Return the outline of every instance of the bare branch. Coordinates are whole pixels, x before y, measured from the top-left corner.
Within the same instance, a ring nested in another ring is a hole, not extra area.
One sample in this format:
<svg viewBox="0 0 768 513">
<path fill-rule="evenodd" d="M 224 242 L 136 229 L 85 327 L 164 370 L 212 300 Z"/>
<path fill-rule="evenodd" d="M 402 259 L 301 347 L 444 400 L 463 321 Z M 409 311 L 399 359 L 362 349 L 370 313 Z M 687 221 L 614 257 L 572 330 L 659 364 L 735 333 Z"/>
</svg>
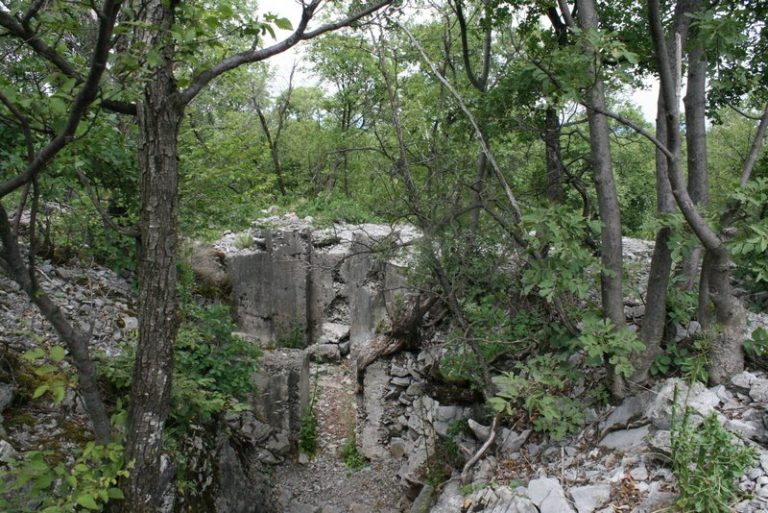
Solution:
<svg viewBox="0 0 768 513">
<path fill-rule="evenodd" d="M 768 129 L 768 103 L 763 111 L 755 137 L 752 142 L 748 156 L 744 164 L 740 181 L 740 186 L 742 187 L 746 186 L 764 143 L 767 127 Z"/>
<path fill-rule="evenodd" d="M 302 41 L 311 39 L 327 32 L 333 31 L 350 25 L 362 18 L 371 14 L 391 4 L 393 0 L 380 1 L 368 7 L 341 20 L 321 26 L 311 31 L 307 31 L 308 26 L 322 0 L 314 0 L 303 7 L 301 19 L 294 32 L 284 40 L 265 48 L 244 51 L 227 58 L 210 68 L 201 72 L 193 77 L 190 86 L 179 94 L 179 99 L 184 106 L 195 98 L 207 84 L 222 74 L 242 65 L 262 61 L 273 56 L 284 52 Z"/>
<path fill-rule="evenodd" d="M 121 226 L 111 217 L 103 206 L 90 181 L 86 175 L 79 170 L 75 170 L 77 176 L 94 206 L 104 222 L 106 224 L 112 229 L 120 234 L 128 237 L 137 238 L 139 235 L 139 230 L 135 227 L 129 227 Z"/>
<path fill-rule="evenodd" d="M 473 127 L 482 151 L 486 156 L 498 180 L 501 185 L 512 208 L 515 222 L 518 224 L 522 221 L 522 214 L 517 201 L 492 152 L 487 144 L 484 136 L 474 116 L 463 101 L 459 93 L 437 69 L 435 65 L 429 58 L 421 45 L 407 28 L 401 25 L 400 27 L 406 34 L 432 72 L 438 80 L 442 83 L 455 99 L 461 109 L 467 117 Z"/>
</svg>

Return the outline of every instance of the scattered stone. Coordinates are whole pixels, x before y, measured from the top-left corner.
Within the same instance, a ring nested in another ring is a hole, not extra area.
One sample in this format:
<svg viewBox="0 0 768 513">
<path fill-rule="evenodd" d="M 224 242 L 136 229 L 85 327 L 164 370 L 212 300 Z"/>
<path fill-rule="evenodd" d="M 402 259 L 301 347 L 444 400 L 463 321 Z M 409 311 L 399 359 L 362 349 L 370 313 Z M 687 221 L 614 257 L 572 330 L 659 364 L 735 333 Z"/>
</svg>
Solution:
<svg viewBox="0 0 768 513">
<path fill-rule="evenodd" d="M 592 513 L 599 508 L 603 506 L 610 500 L 611 488 L 609 484 L 599 484 L 595 485 L 583 486 L 570 489 L 570 494 L 578 513 Z"/>
<path fill-rule="evenodd" d="M 16 458 L 18 455 L 17 451 L 11 445 L 8 441 L 4 440 L 0 440 L 0 461 L 6 462 L 13 458 Z"/>
<path fill-rule="evenodd" d="M 350 335 L 350 325 L 342 323 L 326 322 L 322 324 L 320 338 L 318 339 L 318 343 L 323 344 L 337 344 L 342 341 L 348 339 Z"/>
<path fill-rule="evenodd" d="M 429 513 L 433 499 L 435 490 L 431 485 L 425 484 L 414 501 L 412 506 L 410 509 L 410 513 Z"/>
<path fill-rule="evenodd" d="M 638 395 L 626 398 L 604 421 L 600 423 L 600 432 L 604 435 L 610 431 L 614 431 L 618 428 L 627 428 L 633 420 L 639 419 L 643 414 L 650 398 L 650 393 L 646 392 Z"/>
<path fill-rule="evenodd" d="M 507 457 L 520 449 L 527 440 L 531 432 L 530 429 L 524 431 L 519 434 L 507 428 L 503 428 L 501 432 L 500 443 L 500 450 L 501 454 Z"/>
<path fill-rule="evenodd" d="M 666 430 L 660 430 L 653 434 L 648 441 L 649 447 L 657 453 L 666 457 L 671 456 L 672 450 L 671 432 Z M 646 475 L 647 477 L 647 470 Z"/>
<path fill-rule="evenodd" d="M 551 478 L 538 478 L 529 482 L 528 487 L 528 495 L 531 500 L 539 509 L 540 513 L 575 513 L 565 496 L 565 492 L 557 479 Z"/>
<path fill-rule="evenodd" d="M 645 481 L 649 479 L 649 474 L 645 465 L 641 464 L 641 465 L 631 470 L 628 474 L 636 481 Z"/>
<path fill-rule="evenodd" d="M 749 390 L 754 382 L 758 379 L 752 372 L 745 371 L 736 375 L 731 378 L 731 383 L 735 386 L 741 389 L 745 390 Z"/>
<path fill-rule="evenodd" d="M 474 435 L 477 439 L 483 442 L 487 440 L 490 436 L 491 432 L 491 428 L 489 426 L 485 426 L 479 423 L 472 419 L 468 419 L 468 425 L 470 429 Z"/>
<path fill-rule="evenodd" d="M 749 391 L 749 395 L 752 400 L 756 402 L 763 403 L 768 403 L 768 380 L 764 379 L 756 379 L 752 384 Z"/>
<path fill-rule="evenodd" d="M 0 414 L 12 403 L 15 396 L 15 388 L 13 385 L 5 383 L 0 383 Z"/>
<path fill-rule="evenodd" d="M 650 431 L 649 425 L 645 425 L 640 427 L 631 429 L 615 431 L 607 434 L 599 443 L 600 446 L 610 449 L 622 451 L 628 451 L 642 445 L 646 437 Z"/>
<path fill-rule="evenodd" d="M 308 346 L 307 351 L 311 360 L 318 363 L 323 363 L 336 362 L 340 361 L 341 357 L 339 346 L 333 344 L 320 343 Z"/>
</svg>

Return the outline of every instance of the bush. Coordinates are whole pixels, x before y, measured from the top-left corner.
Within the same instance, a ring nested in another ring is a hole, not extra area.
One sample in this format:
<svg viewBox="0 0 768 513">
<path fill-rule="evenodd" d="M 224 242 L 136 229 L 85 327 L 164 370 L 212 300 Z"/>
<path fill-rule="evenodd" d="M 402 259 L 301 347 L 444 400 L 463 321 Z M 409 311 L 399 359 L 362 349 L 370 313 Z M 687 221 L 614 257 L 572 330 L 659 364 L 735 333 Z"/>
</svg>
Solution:
<svg viewBox="0 0 768 513">
<path fill-rule="evenodd" d="M 349 437 L 347 437 L 341 447 L 341 456 L 347 469 L 354 472 L 360 470 L 365 467 L 366 461 L 362 454 L 358 450 L 356 442 L 356 438 L 354 430 Z"/>
<path fill-rule="evenodd" d="M 562 359 L 551 355 L 543 355 L 529 359 L 526 363 L 518 363 L 515 371 L 504 373 L 493 378 L 498 390 L 497 395 L 489 400 L 490 407 L 498 412 L 504 412 L 510 416 L 522 408 L 526 411 L 536 431 L 547 433 L 555 440 L 560 440 L 569 434 L 577 431 L 584 423 L 583 407 L 575 400 L 566 396 L 565 391 L 575 374 Z"/>
<path fill-rule="evenodd" d="M 731 505 L 739 495 L 738 479 L 755 461 L 755 451 L 740 444 L 733 435 L 722 427 L 715 413 L 710 414 L 700 426 L 694 426 L 690 419 L 690 410 L 688 410 L 678 422 L 673 414 L 672 435 L 672 470 L 677 479 L 679 494 L 677 505 L 683 512 L 710 513 L 727 513 L 732 511 Z"/>
<path fill-rule="evenodd" d="M 255 344 L 231 335 L 234 328 L 228 307 L 221 305 L 204 306 L 186 305 L 184 309 L 175 349 L 175 364 L 172 393 L 172 406 L 169 419 L 168 432 L 171 437 L 176 437 L 184 432 L 190 423 L 205 421 L 218 413 L 226 411 L 241 411 L 248 408 L 245 402 L 250 393 L 256 392 L 251 378 L 257 368 L 260 351 Z M 135 353 L 135 342 L 128 341 L 124 347 L 121 355 L 116 358 L 103 358 L 99 368 L 102 375 L 117 392 L 127 393 L 130 388 L 132 367 Z"/>
</svg>

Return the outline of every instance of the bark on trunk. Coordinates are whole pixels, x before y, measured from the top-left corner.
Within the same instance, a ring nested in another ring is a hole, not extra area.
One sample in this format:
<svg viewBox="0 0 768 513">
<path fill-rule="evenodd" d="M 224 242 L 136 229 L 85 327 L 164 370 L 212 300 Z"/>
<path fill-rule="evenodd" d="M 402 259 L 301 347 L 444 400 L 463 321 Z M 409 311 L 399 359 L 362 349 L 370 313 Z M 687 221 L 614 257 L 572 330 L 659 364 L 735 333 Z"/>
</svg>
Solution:
<svg viewBox="0 0 768 513">
<path fill-rule="evenodd" d="M 707 145 L 706 130 L 706 64 L 704 48 L 700 44 L 691 50 L 688 61 L 687 92 L 684 100 L 685 108 L 688 175 L 688 190 L 691 198 L 695 204 L 701 208 L 708 205 Z M 693 289 L 698 270 L 701 262 L 702 252 L 701 246 L 697 246 L 685 257 L 682 267 L 682 272 L 686 279 L 685 287 L 689 290 Z"/>
<path fill-rule="evenodd" d="M 161 39 L 169 31 L 173 18 L 173 6 L 162 0 L 152 0 L 146 7 L 146 22 L 155 29 L 143 33 L 148 48 L 163 48 L 164 62 L 157 68 L 145 88 L 142 101 L 138 107 L 141 208 L 140 228 L 141 244 L 138 273 L 139 287 L 139 335 L 134 366 L 126 445 L 126 461 L 133 461 L 134 465 L 123 491 L 126 497 L 121 506 L 123 511 L 133 513 L 148 513 L 156 511 L 162 489 L 160 466 L 164 427 L 169 408 L 173 362 L 173 350 L 178 324 L 178 309 L 176 292 L 177 224 L 177 137 L 184 106 L 179 102 L 172 70 L 172 46 Z"/>
<path fill-rule="evenodd" d="M 620 213 L 617 194 L 614 182 L 607 117 L 600 113 L 607 110 L 605 102 L 604 85 L 593 67 L 593 82 L 587 91 L 588 115 L 590 134 L 591 162 L 598 200 L 600 218 L 602 222 L 601 243 L 601 259 L 604 270 L 601 274 L 601 296 L 604 313 L 617 330 L 626 326 L 623 306 L 622 279 L 623 270 Z M 581 27 L 586 30 L 598 30 L 598 17 L 593 0 L 581 0 L 578 4 L 578 16 Z M 612 391 L 615 396 L 623 396 L 623 379 L 617 374 L 613 375 Z M 587 51 L 597 56 L 595 49 L 588 46 Z"/>
<path fill-rule="evenodd" d="M 546 150 L 546 163 L 547 169 L 546 192 L 547 198 L 554 203 L 560 203 L 563 199 L 563 189 L 562 185 L 563 179 L 560 139 L 561 127 L 557 109 L 548 106 L 546 113 L 544 139 Z"/>
<path fill-rule="evenodd" d="M 668 110 L 667 115 L 667 124 L 669 131 L 669 179 L 676 202 L 690 226 L 712 259 L 712 269 L 708 276 L 711 300 L 715 306 L 715 314 L 720 332 L 712 335 L 712 346 L 710 356 L 710 377 L 713 382 L 720 383 L 726 382 L 729 376 L 743 369 L 743 351 L 745 312 L 738 299 L 734 296 L 730 283 L 730 254 L 724 243 L 726 237 L 724 233 L 716 233 L 704 219 L 688 193 L 678 155 L 680 146 L 679 119 L 674 110 Z M 672 69 L 665 44 L 658 0 L 648 0 L 649 20 L 660 77 L 660 89 L 666 105 L 674 105 L 676 98 Z"/>
<path fill-rule="evenodd" d="M 646 294 L 646 308 L 639 336 L 646 346 L 646 351 L 633 359 L 635 370 L 633 377 L 634 383 L 644 381 L 655 358 L 661 351 L 661 345 L 666 324 L 667 302 L 667 295 L 673 263 L 669 243 L 672 233 L 670 228 L 663 227 L 657 232 Z M 676 6 L 674 20 L 667 42 L 667 54 L 673 69 L 679 70 L 681 65 L 680 53 L 687 40 L 690 23 L 690 13 L 699 7 L 700 0 L 682 0 Z M 667 156 L 657 148 L 656 153 L 656 175 L 657 213 L 661 216 L 672 214 L 675 210 L 675 202 L 668 176 L 671 164 Z M 663 94 L 660 90 L 657 103 L 656 138 L 670 148 L 675 145 L 668 123 L 669 115 L 679 117 L 679 101 L 668 107 Z M 674 73 L 674 90 L 680 92 L 680 73 Z M 679 146 L 676 154 L 679 159 Z"/>
<path fill-rule="evenodd" d="M 710 351 L 710 379 L 716 383 L 725 383 L 729 381 L 730 377 L 744 370 L 744 356 L 743 352 L 745 311 L 739 299 L 734 296 L 730 280 L 730 271 L 733 266 L 729 251 L 722 245 L 718 250 L 707 250 L 708 256 L 711 261 L 707 276 L 710 292 L 709 296 L 714 306 L 715 316 L 718 326 Z"/>
</svg>

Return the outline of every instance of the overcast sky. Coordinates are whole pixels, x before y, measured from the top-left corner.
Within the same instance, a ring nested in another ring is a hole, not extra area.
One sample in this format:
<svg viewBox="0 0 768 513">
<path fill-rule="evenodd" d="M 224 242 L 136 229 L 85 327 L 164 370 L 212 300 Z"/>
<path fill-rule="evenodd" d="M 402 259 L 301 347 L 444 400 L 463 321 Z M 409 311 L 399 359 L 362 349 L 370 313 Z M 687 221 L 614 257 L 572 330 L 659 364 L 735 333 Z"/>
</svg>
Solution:
<svg viewBox="0 0 768 513">
<path fill-rule="evenodd" d="M 301 43 L 285 53 L 270 58 L 269 62 L 276 70 L 276 82 L 272 90 L 276 92 L 286 88 L 291 67 L 295 62 L 302 66 L 303 48 L 305 44 Z M 264 13 L 270 12 L 289 19 L 295 27 L 298 22 L 301 11 L 300 4 L 294 0 L 259 0 L 259 10 Z M 653 122 L 656 114 L 656 102 L 658 91 L 656 84 L 645 90 L 632 91 L 630 95 L 634 102 L 638 104 L 647 120 Z M 295 78 L 296 84 L 316 84 L 311 75 L 297 71 Z M 291 32 L 276 30 L 277 37 L 281 39 Z"/>
</svg>

